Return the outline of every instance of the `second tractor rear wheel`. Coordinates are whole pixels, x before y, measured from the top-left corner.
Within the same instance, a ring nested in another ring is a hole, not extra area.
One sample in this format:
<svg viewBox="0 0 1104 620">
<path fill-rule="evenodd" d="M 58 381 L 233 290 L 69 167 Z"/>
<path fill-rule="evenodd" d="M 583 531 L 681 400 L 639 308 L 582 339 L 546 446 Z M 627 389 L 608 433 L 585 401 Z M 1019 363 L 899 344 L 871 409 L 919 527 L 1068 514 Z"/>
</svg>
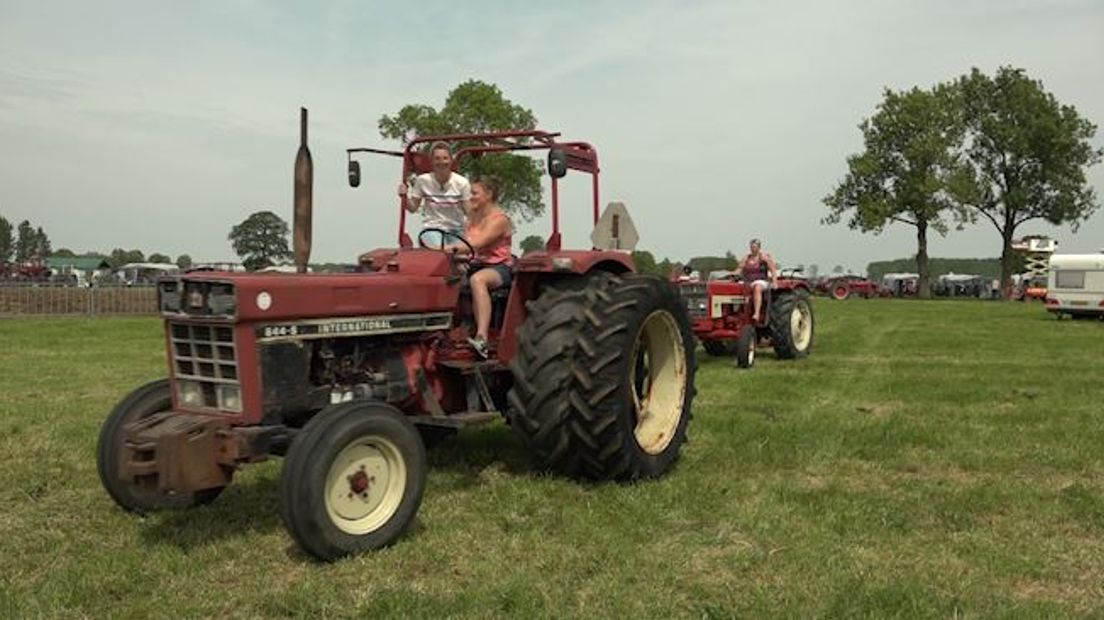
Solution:
<svg viewBox="0 0 1104 620">
<path fill-rule="evenodd" d="M 777 293 L 770 309 L 769 326 L 771 340 L 777 356 L 784 359 L 802 358 L 808 356 L 813 343 L 815 324 L 812 308 L 808 295 L 801 290 Z"/>
</svg>

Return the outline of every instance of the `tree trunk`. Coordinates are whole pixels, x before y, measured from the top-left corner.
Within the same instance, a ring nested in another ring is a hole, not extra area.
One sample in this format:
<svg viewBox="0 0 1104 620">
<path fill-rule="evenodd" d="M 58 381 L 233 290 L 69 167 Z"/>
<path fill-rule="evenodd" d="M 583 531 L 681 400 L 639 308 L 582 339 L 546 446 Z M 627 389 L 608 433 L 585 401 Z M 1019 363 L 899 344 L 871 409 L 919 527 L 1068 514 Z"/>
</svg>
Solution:
<svg viewBox="0 0 1104 620">
<path fill-rule="evenodd" d="M 917 290 L 917 296 L 922 299 L 928 299 L 931 295 L 928 252 L 927 251 L 927 231 L 928 223 L 924 220 L 917 220 L 917 239 L 918 247 L 916 257 L 917 271 L 918 275 Z"/>
<path fill-rule="evenodd" d="M 1015 257 L 1015 253 L 1012 247 L 1012 239 L 1014 232 L 1014 227 L 1006 227 L 1002 232 L 1002 239 L 1003 241 L 1001 259 L 1001 271 L 1000 284 L 1002 297 L 1007 300 L 1012 299 L 1012 284 L 1011 280 Z"/>
</svg>

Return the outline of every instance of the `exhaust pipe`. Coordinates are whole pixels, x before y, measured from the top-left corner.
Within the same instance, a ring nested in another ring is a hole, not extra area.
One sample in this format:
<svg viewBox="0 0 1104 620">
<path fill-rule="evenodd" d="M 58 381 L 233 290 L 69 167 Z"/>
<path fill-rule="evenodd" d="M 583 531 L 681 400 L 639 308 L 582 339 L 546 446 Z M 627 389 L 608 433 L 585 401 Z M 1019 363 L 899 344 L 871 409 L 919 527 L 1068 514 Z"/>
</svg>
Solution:
<svg viewBox="0 0 1104 620">
<path fill-rule="evenodd" d="M 298 273 L 305 273 L 309 262 L 311 243 L 313 168 L 312 158 L 307 143 L 307 134 L 308 112 L 306 108 L 300 108 L 300 143 L 295 162 L 294 171 L 293 224 L 293 249 L 295 262 Z"/>
</svg>

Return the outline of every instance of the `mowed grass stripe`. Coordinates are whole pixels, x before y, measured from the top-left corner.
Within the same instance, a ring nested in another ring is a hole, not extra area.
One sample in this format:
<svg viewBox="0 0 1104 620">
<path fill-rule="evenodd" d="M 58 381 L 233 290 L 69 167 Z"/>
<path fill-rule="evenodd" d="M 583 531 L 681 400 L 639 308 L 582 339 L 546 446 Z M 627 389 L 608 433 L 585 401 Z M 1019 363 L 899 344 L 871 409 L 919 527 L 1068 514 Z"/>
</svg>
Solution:
<svg viewBox="0 0 1104 620">
<path fill-rule="evenodd" d="M 992 617 L 1080 617 L 1104 614 L 1104 440 L 1099 360 L 1104 350 L 1104 323 L 1052 320 L 1036 305 L 971 302 L 817 301 L 816 345 L 810 359 L 784 363 L 761 351 L 755 370 L 741 371 L 702 353 L 690 442 L 677 469 L 663 480 L 633 485 L 583 485 L 534 473 L 519 443 L 502 423 L 466 432 L 434 451 L 425 501 L 414 529 L 390 550 L 329 565 L 312 563 L 292 545 L 277 517 L 278 460 L 247 469 L 213 506 L 137 519 L 116 509 L 99 486 L 94 463 L 95 438 L 107 410 L 127 391 L 166 372 L 160 321 L 145 318 L 4 320 L 0 329 L 0 617 L 360 617 L 379 614 L 412 617 Z"/>
</svg>

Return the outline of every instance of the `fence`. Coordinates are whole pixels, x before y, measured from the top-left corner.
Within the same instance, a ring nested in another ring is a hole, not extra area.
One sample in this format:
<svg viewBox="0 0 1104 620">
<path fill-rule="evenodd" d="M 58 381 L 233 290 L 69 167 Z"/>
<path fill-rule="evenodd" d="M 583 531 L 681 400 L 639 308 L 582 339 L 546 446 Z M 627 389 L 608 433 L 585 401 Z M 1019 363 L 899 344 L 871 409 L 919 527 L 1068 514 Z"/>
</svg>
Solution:
<svg viewBox="0 0 1104 620">
<path fill-rule="evenodd" d="M 40 315 L 106 315 L 129 314 L 157 314 L 157 290 L 155 285 L 78 287 L 58 284 L 32 283 L 0 283 L 0 317 Z"/>
</svg>

